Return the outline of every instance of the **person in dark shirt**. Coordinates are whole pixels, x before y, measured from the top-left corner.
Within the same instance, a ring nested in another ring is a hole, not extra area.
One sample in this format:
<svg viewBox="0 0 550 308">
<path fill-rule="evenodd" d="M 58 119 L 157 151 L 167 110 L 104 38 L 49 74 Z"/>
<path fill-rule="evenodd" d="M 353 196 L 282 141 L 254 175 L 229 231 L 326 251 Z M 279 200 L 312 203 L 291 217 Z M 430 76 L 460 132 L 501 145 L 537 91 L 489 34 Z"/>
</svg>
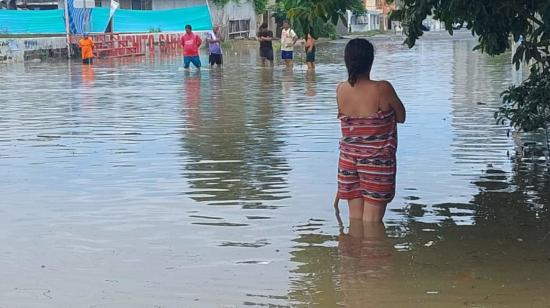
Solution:
<svg viewBox="0 0 550 308">
<path fill-rule="evenodd" d="M 305 45 L 306 57 L 306 61 L 308 68 L 308 70 L 315 70 L 315 63 L 316 43 L 316 39 L 310 32 L 307 36 L 306 44 Z"/>
<path fill-rule="evenodd" d="M 262 62 L 262 66 L 266 66 L 265 65 L 267 59 L 269 61 L 271 66 L 275 65 L 274 64 L 274 57 L 272 44 L 273 36 L 273 32 L 268 29 L 267 23 L 263 23 L 260 27 L 258 34 L 258 39 L 260 42 L 260 55 Z"/>
</svg>

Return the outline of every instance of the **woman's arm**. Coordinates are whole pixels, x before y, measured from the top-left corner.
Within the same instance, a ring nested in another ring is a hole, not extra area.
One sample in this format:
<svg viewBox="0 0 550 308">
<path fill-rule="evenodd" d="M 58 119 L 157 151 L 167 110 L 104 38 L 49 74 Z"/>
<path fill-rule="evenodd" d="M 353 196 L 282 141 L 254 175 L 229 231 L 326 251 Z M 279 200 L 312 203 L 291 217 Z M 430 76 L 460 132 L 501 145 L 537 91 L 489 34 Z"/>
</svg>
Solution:
<svg viewBox="0 0 550 308">
<path fill-rule="evenodd" d="M 404 106 L 397 94 L 391 83 L 387 81 L 380 81 L 381 92 L 381 96 L 389 101 L 389 105 L 394 111 L 396 115 L 396 119 L 398 123 L 404 123 L 406 119 L 406 111 Z"/>
</svg>

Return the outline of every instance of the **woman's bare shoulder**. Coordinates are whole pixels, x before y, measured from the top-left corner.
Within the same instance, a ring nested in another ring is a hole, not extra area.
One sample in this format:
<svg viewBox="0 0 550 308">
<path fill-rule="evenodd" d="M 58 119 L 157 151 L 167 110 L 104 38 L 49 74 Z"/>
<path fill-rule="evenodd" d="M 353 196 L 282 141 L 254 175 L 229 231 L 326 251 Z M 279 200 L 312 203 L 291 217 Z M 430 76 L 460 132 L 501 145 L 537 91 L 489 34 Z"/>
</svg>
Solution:
<svg viewBox="0 0 550 308">
<path fill-rule="evenodd" d="M 381 80 L 380 82 L 379 80 L 379 90 L 381 99 L 388 103 L 392 104 L 390 103 L 400 102 L 400 99 L 397 94 L 393 86 L 390 82 L 385 80 Z"/>
<path fill-rule="evenodd" d="M 394 90 L 393 86 L 390 81 L 384 80 L 379 80 L 377 81 L 376 81 L 379 88 L 383 91 L 392 91 Z"/>
<path fill-rule="evenodd" d="M 336 90 L 337 94 L 339 94 L 346 90 L 346 89 L 350 87 L 349 82 L 347 81 L 342 81 L 337 83 Z"/>
</svg>

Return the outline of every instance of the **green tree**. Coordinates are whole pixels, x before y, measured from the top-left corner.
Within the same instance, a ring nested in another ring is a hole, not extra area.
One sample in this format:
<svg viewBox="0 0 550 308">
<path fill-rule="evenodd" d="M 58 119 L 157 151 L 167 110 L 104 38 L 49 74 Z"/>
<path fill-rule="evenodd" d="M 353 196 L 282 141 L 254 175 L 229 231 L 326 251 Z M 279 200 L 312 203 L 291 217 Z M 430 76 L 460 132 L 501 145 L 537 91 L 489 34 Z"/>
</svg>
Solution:
<svg viewBox="0 0 550 308">
<path fill-rule="evenodd" d="M 267 8 L 268 4 L 268 0 L 253 0 L 254 7 L 257 14 L 260 14 L 264 13 Z"/>
<path fill-rule="evenodd" d="M 294 29 L 306 36 L 309 32 L 320 33 L 327 27 L 327 23 L 332 23 L 335 27 L 340 19 L 346 24 L 346 15 L 347 10 L 351 10 L 355 12 L 362 12 L 364 9 L 362 0 L 278 0 L 277 5 L 278 14 L 279 19 L 283 15 L 292 22 Z"/>
<path fill-rule="evenodd" d="M 453 26 L 461 24 L 471 31 L 473 35 L 477 36 L 479 44 L 474 48 L 491 55 L 497 55 L 503 53 L 515 43 L 517 47 L 512 60 L 518 70 L 523 63 L 530 66 L 531 73 L 528 79 L 518 86 L 513 86 L 502 93 L 503 105 L 495 115 L 500 123 L 508 122 L 513 126 L 524 131 L 533 131 L 539 129 L 547 130 L 550 121 L 550 0 L 486 0 L 482 1 L 460 0 L 401 0 L 399 9 L 391 15 L 403 23 L 403 27 L 406 38 L 405 43 L 410 47 L 414 46 L 417 39 L 423 35 L 422 21 L 430 15 L 439 20 L 445 22 L 445 26 L 449 33 L 453 35 Z"/>
</svg>

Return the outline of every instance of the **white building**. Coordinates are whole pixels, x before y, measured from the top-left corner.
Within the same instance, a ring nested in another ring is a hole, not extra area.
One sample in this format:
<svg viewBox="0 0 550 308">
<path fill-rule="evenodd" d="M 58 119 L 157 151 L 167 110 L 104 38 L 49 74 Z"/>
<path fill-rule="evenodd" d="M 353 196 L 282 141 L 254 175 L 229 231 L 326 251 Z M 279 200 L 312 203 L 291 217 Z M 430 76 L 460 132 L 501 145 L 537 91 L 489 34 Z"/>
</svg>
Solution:
<svg viewBox="0 0 550 308">
<path fill-rule="evenodd" d="M 362 15 L 356 15 L 349 11 L 348 12 L 348 29 L 351 33 L 356 32 L 364 32 L 376 30 L 381 30 L 381 12 L 376 10 L 372 10 L 368 11 Z"/>
</svg>

